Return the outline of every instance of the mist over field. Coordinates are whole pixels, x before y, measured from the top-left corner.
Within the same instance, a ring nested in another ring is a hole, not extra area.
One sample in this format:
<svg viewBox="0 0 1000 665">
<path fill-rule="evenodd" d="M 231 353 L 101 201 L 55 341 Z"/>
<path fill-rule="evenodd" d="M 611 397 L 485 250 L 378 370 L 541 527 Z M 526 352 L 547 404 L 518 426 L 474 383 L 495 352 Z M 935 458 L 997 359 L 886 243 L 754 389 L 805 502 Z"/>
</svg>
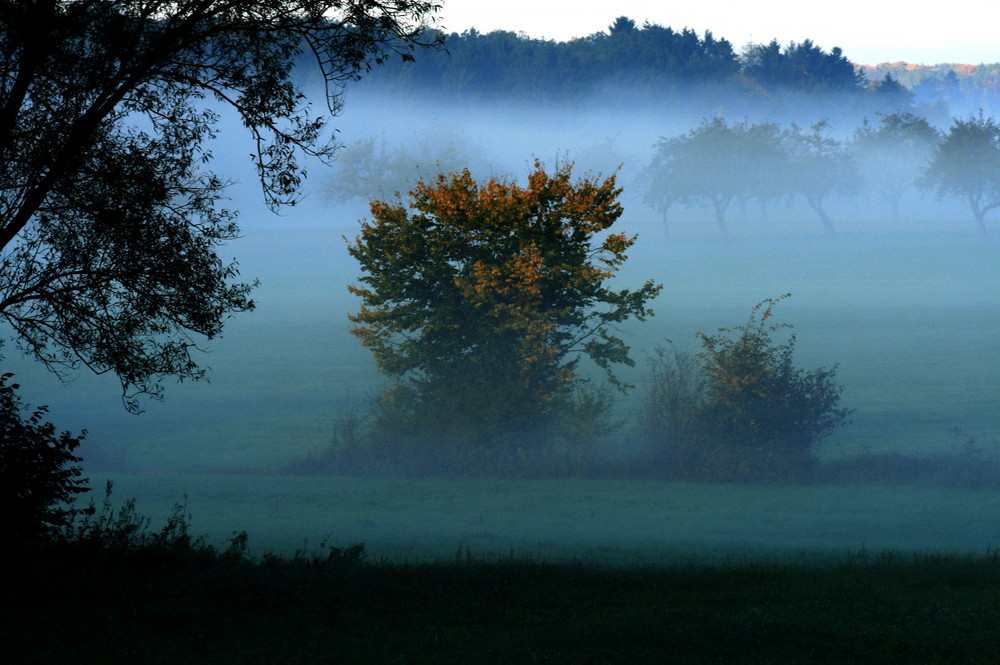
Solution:
<svg viewBox="0 0 1000 665">
<path fill-rule="evenodd" d="M 263 204 L 240 128 L 228 120 L 218 141 L 214 169 L 235 179 L 230 191 L 244 234 L 220 255 L 238 260 L 243 279 L 260 278 L 256 311 L 236 316 L 199 359 L 211 368 L 210 382 L 169 385 L 164 399 L 135 416 L 123 410 L 116 378 L 79 373 L 64 384 L 7 346 L 9 371 L 15 371 L 27 403 L 48 404 L 59 429 L 90 432 L 81 450 L 95 491 L 111 477 L 118 498 L 137 497 L 139 508 L 156 519 L 185 495 L 196 527 L 221 538 L 243 528 L 262 546 L 290 549 L 330 536 L 334 542 L 365 541 L 374 552 L 395 556 L 447 556 L 460 546 L 490 554 L 510 549 L 547 556 L 648 557 L 658 552 L 847 551 L 861 547 L 982 551 L 1000 542 L 1000 506 L 995 491 L 835 486 L 764 487 L 604 480 L 402 480 L 287 476 L 283 471 L 327 445 L 338 418 L 350 409 L 362 410 L 385 383 L 368 351 L 347 330 L 360 302 L 346 290 L 360 275 L 345 246 L 368 214 L 366 198 L 345 192 L 351 152 L 366 144 L 412 170 L 404 179 L 382 183 L 384 198 L 445 170 L 468 167 L 476 178 L 508 177 L 523 181 L 536 158 L 549 167 L 572 161 L 577 177 L 617 175 L 625 211 L 616 229 L 639 236 L 618 279 L 621 288 L 653 279 L 665 285 L 649 321 L 620 327 L 637 365 L 621 374 L 637 386 L 616 408 L 625 422 L 634 421 L 652 352 L 670 340 L 682 351 L 699 351 L 695 334 L 743 323 L 756 302 L 792 293 L 776 310 L 777 318 L 794 326 L 797 365 L 807 368 L 838 365 L 844 405 L 855 410 L 850 423 L 821 444 L 821 459 L 861 453 L 936 453 L 975 443 L 988 460 L 1000 455 L 1000 410 L 995 389 L 1000 373 L 1000 256 L 997 243 L 983 241 L 964 202 L 910 189 L 900 199 L 898 216 L 871 190 L 832 194 L 824 205 L 837 230 L 831 236 L 805 201 L 782 196 L 761 209 L 754 201 L 734 201 L 726 212 L 728 239 L 721 235 L 710 205 L 674 205 L 664 215 L 647 203 L 644 175 L 660 139 L 681 136 L 712 115 L 695 108 L 628 104 L 625 90 L 606 90 L 619 103 L 585 105 L 420 102 L 361 85 L 347 93 L 344 114 L 335 120 L 342 157 L 330 168 L 313 165 L 299 205 L 274 216 Z M 861 123 L 857 113 L 823 113 L 813 107 L 772 117 L 718 115 L 729 120 L 808 126 L 825 119 L 830 137 L 848 141 Z M 632 454 L 627 433 L 611 437 L 603 455 Z"/>
</svg>

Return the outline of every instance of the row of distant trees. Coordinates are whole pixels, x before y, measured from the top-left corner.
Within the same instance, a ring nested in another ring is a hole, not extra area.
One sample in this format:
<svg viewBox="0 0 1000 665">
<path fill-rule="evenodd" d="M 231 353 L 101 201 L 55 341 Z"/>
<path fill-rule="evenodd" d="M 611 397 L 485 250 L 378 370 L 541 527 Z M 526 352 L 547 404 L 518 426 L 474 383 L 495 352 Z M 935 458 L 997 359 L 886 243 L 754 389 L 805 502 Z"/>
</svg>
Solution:
<svg viewBox="0 0 1000 665">
<path fill-rule="evenodd" d="M 641 193 L 645 203 L 663 215 L 664 224 L 676 208 L 709 208 L 722 234 L 728 236 L 728 221 L 735 207 L 744 218 L 750 209 L 766 220 L 771 209 L 801 200 L 814 212 L 828 232 L 833 233 L 837 225 L 828 210 L 830 201 L 837 196 L 866 197 L 868 201 L 887 207 L 894 219 L 902 218 L 901 205 L 908 194 L 921 193 L 957 199 L 968 208 L 981 234 L 987 234 L 987 213 L 1000 206 L 1000 123 L 982 114 L 955 120 L 947 131 L 941 132 L 925 118 L 908 112 L 880 114 L 875 122 L 865 121 L 848 138 L 837 138 L 828 123 L 820 122 L 807 129 L 794 124 L 784 127 L 772 122 L 731 122 L 721 118 L 707 119 L 684 134 L 659 139 L 651 159 L 628 186 Z M 372 137 L 353 144 L 343 152 L 329 192 L 337 199 L 382 200 L 406 193 L 422 180 L 476 165 L 483 171 L 492 170 L 479 149 L 444 135 L 430 135 L 410 146 L 390 146 L 384 138 Z"/>
<path fill-rule="evenodd" d="M 981 234 L 987 235 L 986 213 L 1000 206 L 1000 123 L 981 114 L 955 121 L 947 132 L 939 132 L 926 119 L 909 113 L 881 115 L 877 123 L 864 123 L 849 140 L 841 141 L 830 135 L 828 124 L 820 121 L 807 132 L 795 125 L 783 130 L 773 123 L 729 123 L 720 118 L 703 121 L 700 126 L 680 136 L 660 140 L 653 159 L 643 174 L 646 201 L 665 215 L 673 205 L 711 205 L 721 232 L 727 233 L 725 214 L 733 203 L 754 200 L 765 214 L 769 204 L 784 199 L 800 196 L 819 217 L 827 231 L 834 233 L 834 225 L 824 204 L 834 194 L 858 194 L 863 189 L 889 206 L 897 219 L 900 215 L 900 201 L 911 188 L 935 192 L 940 197 L 956 197 L 967 205 Z"/>
<path fill-rule="evenodd" d="M 944 71 L 929 70 L 917 81 L 913 69 L 858 67 L 836 46 L 827 51 L 809 39 L 783 45 L 775 40 L 765 44 L 749 44 L 738 52 L 728 40 L 686 28 L 679 30 L 650 23 L 639 25 L 627 17 L 619 17 L 607 30 L 565 42 L 536 39 L 511 32 L 480 33 L 474 30 L 446 35 L 446 51 L 424 54 L 413 62 L 391 62 L 370 78 L 374 84 L 434 93 L 435 98 L 456 101 L 496 100 L 538 102 L 586 102 L 609 98 L 603 93 L 610 85 L 628 88 L 634 95 L 685 103 L 698 102 L 743 109 L 761 105 L 776 110 L 783 108 L 791 95 L 801 103 L 837 95 L 845 109 L 867 112 L 915 109 L 915 102 L 928 109 L 941 97 L 956 110 L 970 106 L 992 108 L 1000 98 L 994 78 L 979 76 L 977 90 L 959 89 L 958 76 L 952 67 Z M 919 86 L 919 97 L 911 90 Z M 905 75 L 907 86 L 899 81 Z"/>
</svg>

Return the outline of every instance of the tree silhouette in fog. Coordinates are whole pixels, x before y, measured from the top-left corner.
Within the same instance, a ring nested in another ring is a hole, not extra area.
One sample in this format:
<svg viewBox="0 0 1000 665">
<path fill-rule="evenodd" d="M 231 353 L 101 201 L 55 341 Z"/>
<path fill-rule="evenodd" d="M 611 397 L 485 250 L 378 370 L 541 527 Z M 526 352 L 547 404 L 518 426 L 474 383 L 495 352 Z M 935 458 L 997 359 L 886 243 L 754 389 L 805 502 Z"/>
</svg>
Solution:
<svg viewBox="0 0 1000 665">
<path fill-rule="evenodd" d="M 218 257 L 219 245 L 238 236 L 235 213 L 220 204 L 226 182 L 210 171 L 209 140 L 216 134 L 222 106 L 236 111 L 254 143 L 254 163 L 267 204 L 274 207 L 294 202 L 304 172 L 303 156 L 329 158 L 332 147 L 326 136 L 326 113 L 314 114 L 291 75 L 305 50 L 326 80 L 329 111 L 338 110 L 340 86 L 394 51 L 408 57 L 435 5 L 421 0 L 342 2 L 338 0 L 210 0 L 194 3 L 124 0 L 81 2 L 49 0 L 6 3 L 0 18 L 0 57 L 3 61 L 0 112 L 0 315 L 11 326 L 22 348 L 55 371 L 85 366 L 120 376 L 129 407 L 137 408 L 136 394 L 160 394 L 162 377 L 198 378 L 204 374 L 191 356 L 198 339 L 217 336 L 228 315 L 252 308 L 251 284 L 236 282 L 237 266 Z"/>
<path fill-rule="evenodd" d="M 919 182 L 922 187 L 936 190 L 939 197 L 950 196 L 962 199 L 967 203 L 974 217 L 978 230 L 983 237 L 989 237 L 985 221 L 986 213 L 1000 207 L 1000 125 L 993 118 L 985 117 L 981 114 L 965 119 L 956 119 L 938 146 L 932 160 Z"/>
<path fill-rule="evenodd" d="M 763 203 L 782 194 L 781 186 L 785 179 L 787 158 L 777 126 L 769 123 L 753 124 L 746 122 L 730 124 L 721 118 L 702 121 L 700 126 L 681 136 L 661 139 L 656 146 L 654 156 L 643 177 L 646 186 L 645 201 L 663 213 L 676 202 L 684 205 L 711 204 L 718 227 L 724 236 L 729 236 L 725 214 L 735 199 L 754 197 Z"/>
<path fill-rule="evenodd" d="M 939 132 L 925 119 L 910 113 L 898 112 L 880 115 L 878 123 L 874 125 L 865 120 L 852 139 L 849 148 L 859 168 L 870 194 L 889 205 L 894 219 L 901 219 L 900 202 L 904 194 L 913 187 L 933 155 L 940 136 Z"/>
<path fill-rule="evenodd" d="M 619 271 L 635 238 L 608 232 L 622 212 L 614 179 L 572 181 L 569 165 L 550 175 L 538 163 L 525 188 L 503 179 L 478 184 L 467 171 L 439 176 L 433 185 L 421 183 L 411 192 L 411 214 L 402 204 L 372 203 L 372 217 L 348 249 L 361 266 L 360 284 L 349 289 L 363 300 L 352 331 L 373 353 L 380 370 L 398 381 L 380 400 L 381 426 L 386 435 L 428 446 L 456 445 L 469 456 L 506 458 L 538 446 L 542 429 L 562 410 L 579 378 L 577 367 L 581 357 L 590 357 L 615 383 L 614 364 L 632 365 L 626 344 L 611 332 L 614 325 L 633 317 L 642 319 L 651 314 L 647 304 L 661 289 L 651 281 L 634 290 L 612 290 L 604 284 Z"/>
<path fill-rule="evenodd" d="M 860 190 L 862 181 L 852 157 L 842 142 L 830 136 L 828 122 L 815 123 L 807 133 L 794 124 L 785 132 L 784 139 L 789 161 L 786 184 L 788 191 L 795 195 L 801 195 L 820 219 L 825 230 L 831 234 L 835 234 L 835 228 L 824 204 L 833 193 L 852 194 Z"/>
<path fill-rule="evenodd" d="M 868 90 L 869 95 L 875 101 L 870 105 L 877 113 L 890 114 L 900 114 L 912 110 L 915 95 L 888 72 L 882 80 L 875 81 L 870 84 Z"/>
</svg>

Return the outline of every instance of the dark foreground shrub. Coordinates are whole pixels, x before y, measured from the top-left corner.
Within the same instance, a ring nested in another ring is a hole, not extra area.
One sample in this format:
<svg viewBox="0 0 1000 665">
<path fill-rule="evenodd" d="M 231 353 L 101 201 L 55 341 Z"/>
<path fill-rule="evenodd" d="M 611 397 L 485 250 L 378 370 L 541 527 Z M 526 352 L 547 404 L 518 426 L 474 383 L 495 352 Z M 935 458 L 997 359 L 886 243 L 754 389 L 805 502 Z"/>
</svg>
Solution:
<svg viewBox="0 0 1000 665">
<path fill-rule="evenodd" d="M 74 436 L 67 432 L 58 433 L 54 425 L 43 420 L 48 408 L 43 406 L 30 411 L 16 392 L 20 385 L 9 382 L 13 375 L 5 372 L 0 378 L 0 539 L 16 542 L 33 542 L 49 538 L 66 526 L 78 511 L 70 505 L 75 496 L 88 490 L 88 482 L 76 464 L 82 460 L 74 454 L 87 432 Z"/>
</svg>

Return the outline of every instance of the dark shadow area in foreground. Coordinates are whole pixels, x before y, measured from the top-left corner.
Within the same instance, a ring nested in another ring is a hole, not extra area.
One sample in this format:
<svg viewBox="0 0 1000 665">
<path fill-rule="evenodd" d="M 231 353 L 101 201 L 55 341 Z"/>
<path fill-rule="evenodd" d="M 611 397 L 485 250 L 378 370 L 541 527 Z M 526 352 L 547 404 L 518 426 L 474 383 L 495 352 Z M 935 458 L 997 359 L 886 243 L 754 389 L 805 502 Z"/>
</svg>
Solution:
<svg viewBox="0 0 1000 665">
<path fill-rule="evenodd" d="M 366 561 L 362 548 L 329 549 L 312 556 L 246 558 L 238 536 L 224 552 L 185 539 L 137 548 L 104 549 L 76 542 L 12 555 L 4 569 L 14 583 L 0 590 L 0 640 L 8 663 L 436 663 L 786 663 L 988 662 L 1000 651 L 1000 639 L 995 626 L 1000 560 L 995 553 L 971 557 L 861 553 L 849 558 L 819 562 L 758 561 L 694 562 L 657 567 L 606 568 L 577 562 L 559 564 L 520 559 L 484 561 L 458 554 L 452 562 L 408 564 Z"/>
</svg>

